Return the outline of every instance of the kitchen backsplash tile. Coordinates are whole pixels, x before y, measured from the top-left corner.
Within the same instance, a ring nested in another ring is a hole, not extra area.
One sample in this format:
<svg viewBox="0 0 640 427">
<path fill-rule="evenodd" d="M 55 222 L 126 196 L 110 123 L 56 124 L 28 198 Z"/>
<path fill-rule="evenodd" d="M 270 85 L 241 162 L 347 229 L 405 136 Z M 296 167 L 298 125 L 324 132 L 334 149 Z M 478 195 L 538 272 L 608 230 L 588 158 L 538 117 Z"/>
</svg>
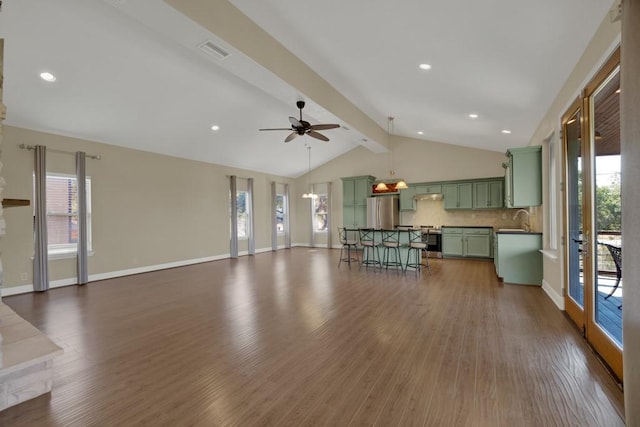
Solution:
<svg viewBox="0 0 640 427">
<path fill-rule="evenodd" d="M 401 224 L 406 225 L 432 225 L 438 227 L 443 225 L 452 226 L 491 226 L 495 229 L 504 228 L 523 228 L 526 221 L 526 215 L 521 214 L 514 220 L 513 218 L 518 209 L 473 210 L 444 210 L 444 201 L 420 200 L 417 203 L 417 208 L 415 212 L 401 212 Z M 537 210 L 528 210 L 533 214 L 530 222 L 532 230 L 536 231 L 537 226 L 540 221 L 537 221 Z"/>
</svg>

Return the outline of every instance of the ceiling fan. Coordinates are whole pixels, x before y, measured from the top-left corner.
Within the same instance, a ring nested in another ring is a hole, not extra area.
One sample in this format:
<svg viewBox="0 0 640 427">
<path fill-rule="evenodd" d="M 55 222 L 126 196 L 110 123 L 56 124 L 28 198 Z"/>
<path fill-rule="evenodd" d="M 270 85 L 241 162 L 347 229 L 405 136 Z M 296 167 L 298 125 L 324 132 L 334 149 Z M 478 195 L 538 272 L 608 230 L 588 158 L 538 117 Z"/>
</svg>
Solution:
<svg viewBox="0 0 640 427">
<path fill-rule="evenodd" d="M 305 101 L 297 101 L 296 104 L 300 111 L 300 120 L 293 117 L 288 117 L 291 124 L 291 128 L 279 128 L 259 129 L 259 131 L 286 130 L 293 131 L 285 138 L 284 142 L 288 143 L 299 135 L 308 135 L 314 138 L 324 141 L 328 141 L 330 139 L 316 131 L 321 130 L 327 130 L 341 127 L 337 124 L 318 124 L 312 125 L 308 122 L 302 119 L 302 110 L 305 105 Z"/>
</svg>

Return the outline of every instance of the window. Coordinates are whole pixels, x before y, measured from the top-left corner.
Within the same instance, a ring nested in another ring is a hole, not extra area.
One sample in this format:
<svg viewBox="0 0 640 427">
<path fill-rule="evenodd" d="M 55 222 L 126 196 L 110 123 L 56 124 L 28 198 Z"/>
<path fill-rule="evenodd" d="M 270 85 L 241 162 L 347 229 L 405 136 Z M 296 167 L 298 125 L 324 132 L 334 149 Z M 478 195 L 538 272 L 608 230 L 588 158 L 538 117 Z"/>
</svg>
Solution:
<svg viewBox="0 0 640 427">
<path fill-rule="evenodd" d="M 249 223 L 248 218 L 249 214 L 248 193 L 247 191 L 237 191 L 236 194 L 237 220 L 237 234 L 238 238 L 249 238 Z"/>
<path fill-rule="evenodd" d="M 286 198 L 284 194 L 276 194 L 276 230 L 278 234 L 284 234 L 285 230 L 285 219 L 287 210 L 286 207 Z"/>
<path fill-rule="evenodd" d="M 327 232 L 328 228 L 328 198 L 327 194 L 316 194 L 313 199 L 314 227 L 315 232 Z"/>
<path fill-rule="evenodd" d="M 77 181 L 74 175 L 47 174 L 46 182 L 47 202 L 47 214 L 48 248 L 49 255 L 77 254 L 78 228 L 78 204 Z M 87 220 L 88 250 L 92 249 L 91 228 L 91 178 L 87 177 L 86 182 L 87 204 Z"/>
</svg>

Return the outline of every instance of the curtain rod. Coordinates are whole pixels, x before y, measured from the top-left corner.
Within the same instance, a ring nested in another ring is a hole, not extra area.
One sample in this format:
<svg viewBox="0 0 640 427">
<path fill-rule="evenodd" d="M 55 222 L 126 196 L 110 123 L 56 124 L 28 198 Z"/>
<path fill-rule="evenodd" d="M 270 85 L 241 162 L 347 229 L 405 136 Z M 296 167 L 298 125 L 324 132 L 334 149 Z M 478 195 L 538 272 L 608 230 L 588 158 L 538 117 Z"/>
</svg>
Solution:
<svg viewBox="0 0 640 427">
<path fill-rule="evenodd" d="M 68 151 L 56 149 L 47 148 L 47 151 L 64 154 L 75 155 L 75 152 Z M 19 148 L 29 150 L 33 150 L 37 147 L 28 145 L 23 144 L 19 144 Z M 102 159 L 100 155 L 91 155 L 87 154 L 86 157 L 98 160 Z"/>
</svg>

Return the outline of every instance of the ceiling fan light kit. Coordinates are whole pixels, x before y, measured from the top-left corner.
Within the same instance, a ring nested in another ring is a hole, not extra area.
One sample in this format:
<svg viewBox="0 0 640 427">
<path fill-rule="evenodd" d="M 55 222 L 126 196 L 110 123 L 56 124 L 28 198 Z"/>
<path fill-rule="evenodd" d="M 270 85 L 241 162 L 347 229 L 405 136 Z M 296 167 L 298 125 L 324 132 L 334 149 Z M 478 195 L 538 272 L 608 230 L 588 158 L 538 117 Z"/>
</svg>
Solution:
<svg viewBox="0 0 640 427">
<path fill-rule="evenodd" d="M 292 131 L 284 140 L 286 144 L 298 136 L 306 135 L 326 142 L 330 139 L 317 131 L 319 130 L 328 130 L 338 128 L 341 126 L 337 124 L 319 124 L 311 125 L 309 122 L 302 119 L 302 110 L 305 106 L 305 101 L 297 101 L 296 105 L 299 110 L 299 119 L 292 117 L 288 117 L 291 124 L 291 128 L 267 128 L 259 129 L 259 131 L 285 130 Z"/>
</svg>

